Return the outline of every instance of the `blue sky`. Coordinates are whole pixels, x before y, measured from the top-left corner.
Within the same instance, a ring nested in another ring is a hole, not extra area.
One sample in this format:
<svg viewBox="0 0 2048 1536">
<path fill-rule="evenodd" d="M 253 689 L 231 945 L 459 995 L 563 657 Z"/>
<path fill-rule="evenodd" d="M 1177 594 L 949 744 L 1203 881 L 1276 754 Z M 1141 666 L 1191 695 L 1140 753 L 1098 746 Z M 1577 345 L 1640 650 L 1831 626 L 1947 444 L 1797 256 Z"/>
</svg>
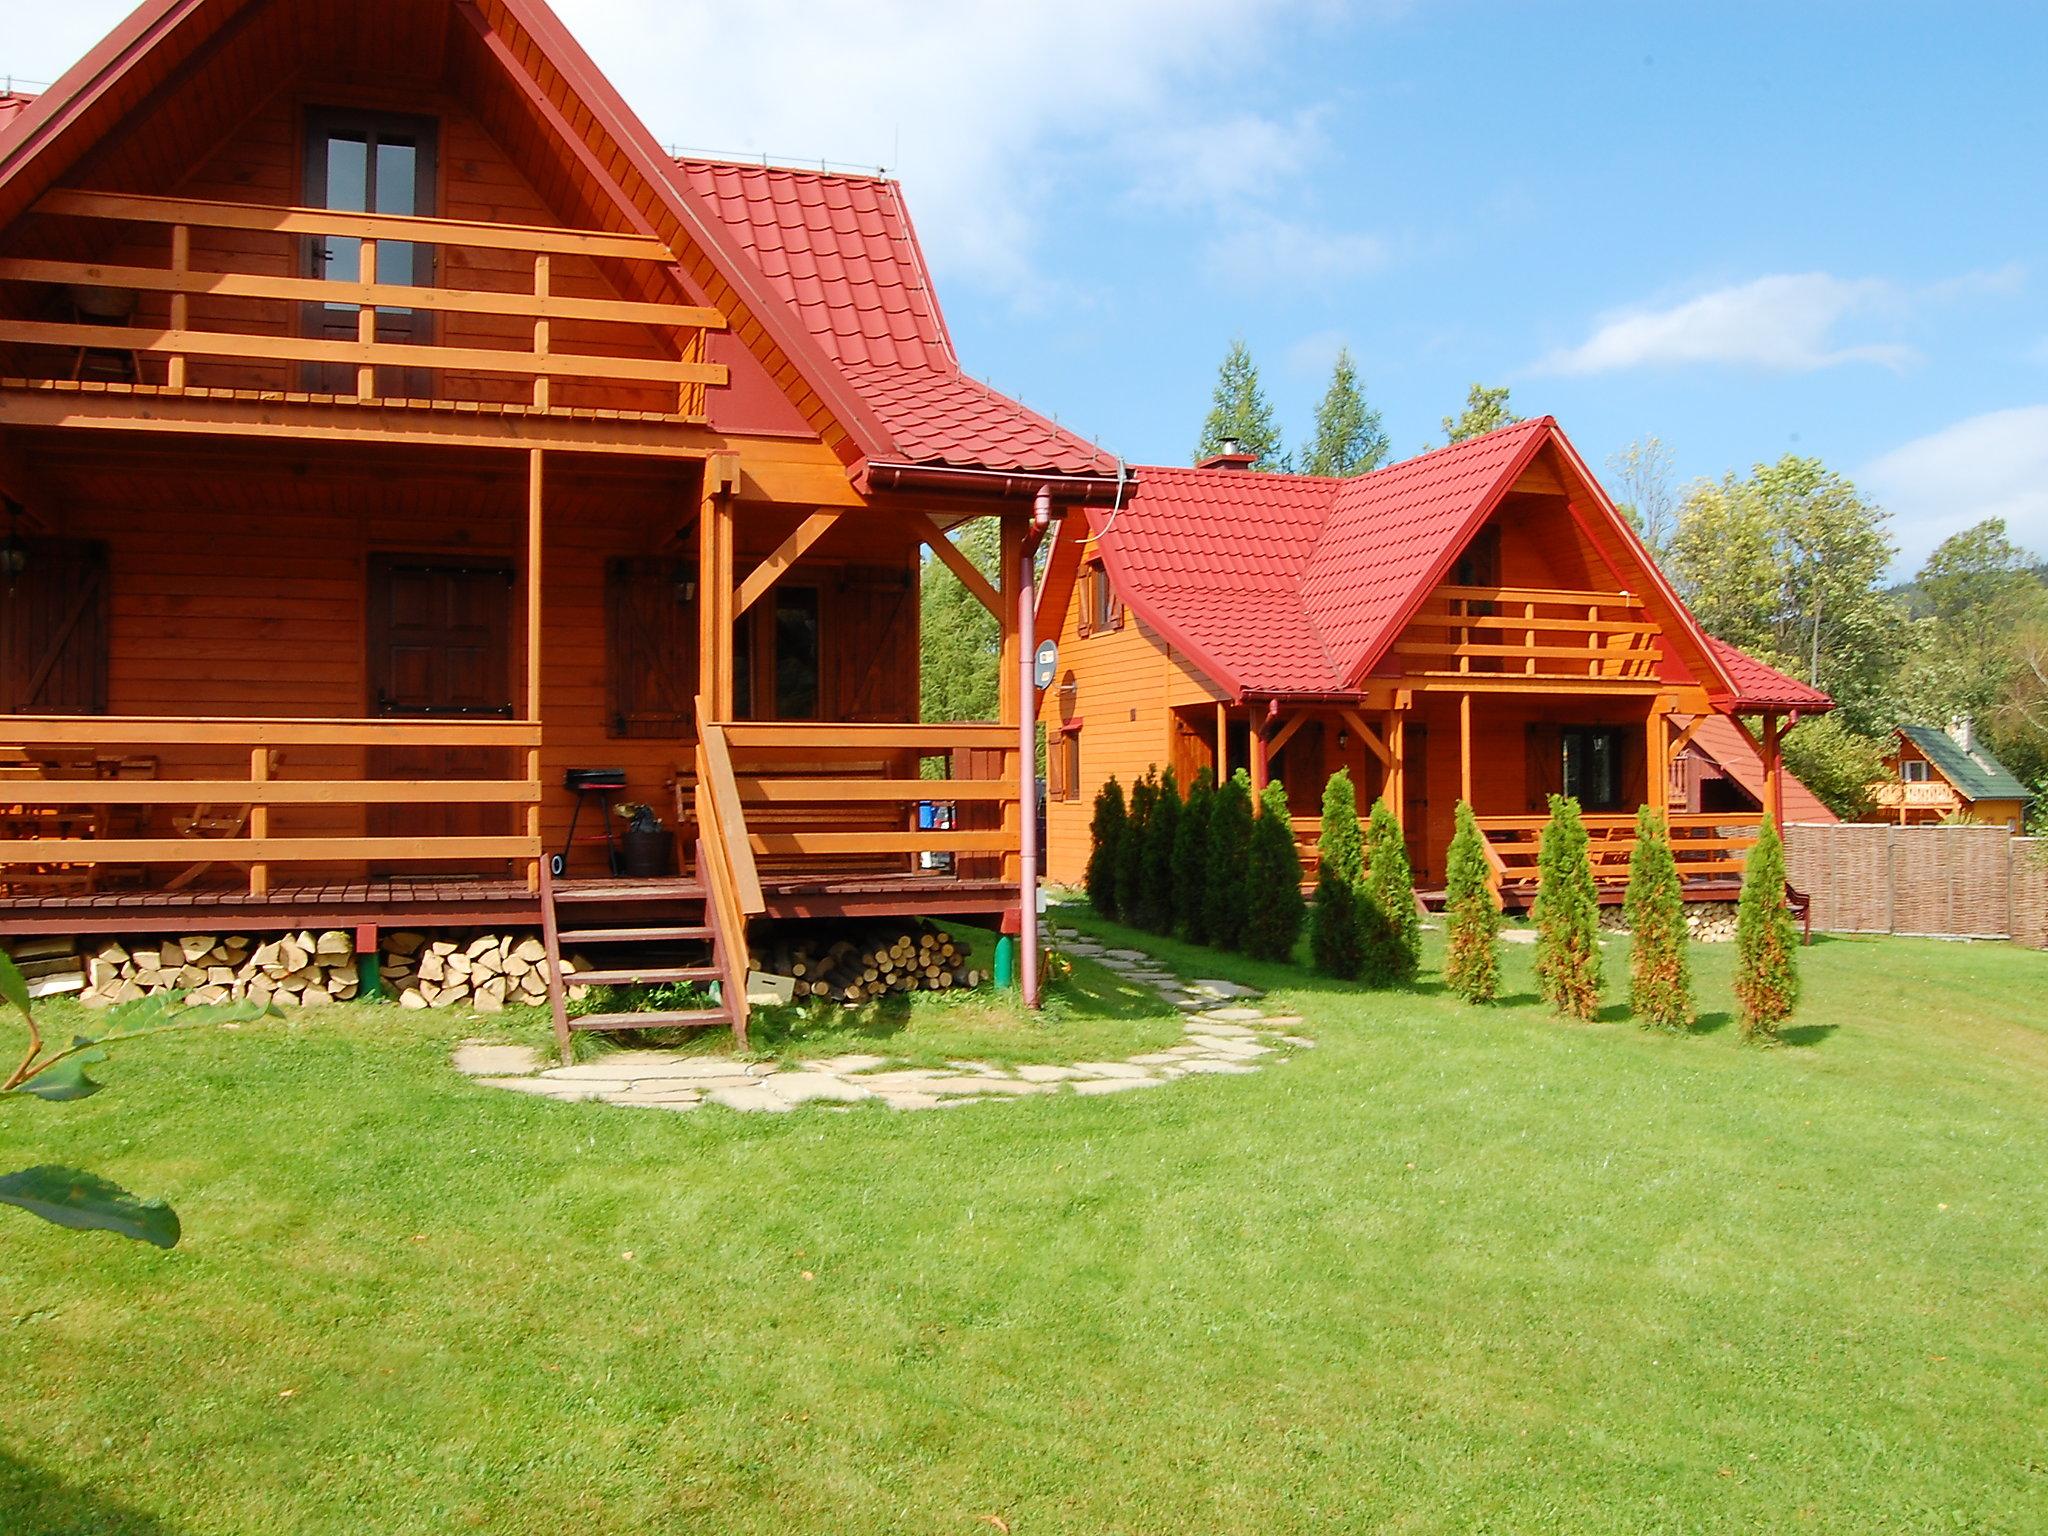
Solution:
<svg viewBox="0 0 2048 1536">
<path fill-rule="evenodd" d="M 1348 344 L 1402 454 L 1425 446 L 1474 380 L 1509 384 L 1523 413 L 1553 412 L 1595 467 L 1631 438 L 1660 436 L 1684 481 L 1793 451 L 1819 455 L 1893 509 L 1908 566 L 1944 532 L 2001 513 L 2038 549 L 2048 544 L 2048 6 L 2014 4 L 1586 5 L 1315 0 L 756 0 L 559 0 L 559 8 L 662 138 L 687 147 L 885 165 L 904 179 L 966 366 L 1138 462 L 1183 462 L 1191 449 L 1222 352 L 1234 334 L 1249 340 L 1292 439 L 1305 435 L 1337 345 Z M 115 0 L 75 0 L 57 14 L 10 18 L 0 71 L 49 80 L 126 8 Z"/>
</svg>

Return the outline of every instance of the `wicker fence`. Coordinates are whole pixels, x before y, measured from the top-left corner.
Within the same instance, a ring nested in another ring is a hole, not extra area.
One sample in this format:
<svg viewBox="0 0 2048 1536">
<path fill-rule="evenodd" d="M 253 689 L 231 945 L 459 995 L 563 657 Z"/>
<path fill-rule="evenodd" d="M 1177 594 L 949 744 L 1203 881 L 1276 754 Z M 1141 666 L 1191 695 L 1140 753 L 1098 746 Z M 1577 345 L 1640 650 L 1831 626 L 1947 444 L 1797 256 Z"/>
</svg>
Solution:
<svg viewBox="0 0 2048 1536">
<path fill-rule="evenodd" d="M 1816 825 L 1794 824 L 1784 830 L 1790 883 L 1812 897 L 1813 925 L 1817 930 L 2010 939 L 2033 948 L 2048 949 L 2048 840 L 2016 838 L 2004 827 L 1944 826 L 1901 827 L 1863 824 Z"/>
</svg>

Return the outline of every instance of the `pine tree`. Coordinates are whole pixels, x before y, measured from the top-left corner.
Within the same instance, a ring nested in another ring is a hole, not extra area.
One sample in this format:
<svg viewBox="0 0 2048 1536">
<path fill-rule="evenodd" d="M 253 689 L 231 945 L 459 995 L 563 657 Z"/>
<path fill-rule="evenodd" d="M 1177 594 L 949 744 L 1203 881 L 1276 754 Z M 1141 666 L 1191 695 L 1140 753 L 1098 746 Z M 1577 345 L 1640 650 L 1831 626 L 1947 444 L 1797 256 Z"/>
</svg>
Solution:
<svg viewBox="0 0 2048 1536">
<path fill-rule="evenodd" d="M 1091 849 L 1084 877 L 1085 891 L 1095 912 L 1102 917 L 1114 919 L 1118 914 L 1116 877 L 1121 846 L 1128 821 L 1124 793 L 1118 780 L 1113 775 L 1102 786 L 1094 802 L 1090 829 Z"/>
<path fill-rule="evenodd" d="M 1366 872 L 1360 919 L 1363 961 L 1362 976 L 1368 985 L 1379 987 L 1407 986 L 1415 980 L 1420 966 L 1420 919 L 1403 830 L 1389 803 L 1382 796 L 1371 809 L 1367 833 Z"/>
<path fill-rule="evenodd" d="M 1509 404 L 1509 388 L 1504 386 L 1491 388 L 1475 383 L 1470 388 L 1464 410 L 1457 418 L 1443 417 L 1442 425 L 1449 442 L 1453 444 L 1481 434 L 1518 423 L 1523 419 L 1511 411 Z"/>
<path fill-rule="evenodd" d="M 1550 814 L 1539 843 L 1539 888 L 1534 910 L 1538 931 L 1536 967 L 1541 994 L 1561 1015 L 1590 1021 L 1599 1009 L 1602 981 L 1597 890 L 1592 872 L 1588 839 L 1577 799 L 1553 794 L 1549 798 Z"/>
<path fill-rule="evenodd" d="M 1157 797 L 1157 783 L 1152 769 L 1148 768 L 1144 776 L 1135 781 L 1130 792 L 1125 830 L 1119 844 L 1116 877 L 1119 921 L 1131 926 L 1142 926 L 1146 905 L 1145 858 L 1150 815 Z"/>
<path fill-rule="evenodd" d="M 1329 387 L 1315 414 L 1315 435 L 1302 465 L 1303 473 L 1322 476 L 1346 476 L 1360 474 L 1381 467 L 1392 448 L 1379 411 L 1365 400 L 1349 350 L 1340 348 Z"/>
<path fill-rule="evenodd" d="M 1213 771 L 1205 766 L 1198 772 L 1178 815 L 1172 868 L 1174 931 L 1189 943 L 1204 943 L 1207 934 L 1203 899 L 1206 886 L 1210 816 L 1216 792 Z"/>
<path fill-rule="evenodd" d="M 1473 1004 L 1495 1001 L 1501 982 L 1500 913 L 1491 888 L 1483 837 L 1469 803 L 1460 800 L 1456 808 L 1456 831 L 1447 853 L 1445 983 L 1452 992 Z"/>
<path fill-rule="evenodd" d="M 1204 881 L 1204 924 L 1209 945 L 1236 950 L 1242 943 L 1248 908 L 1247 866 L 1252 829 L 1250 782 L 1245 769 L 1239 769 L 1220 785 L 1210 807 L 1207 866 Z"/>
<path fill-rule="evenodd" d="M 1303 874 L 1284 783 L 1269 782 L 1260 799 L 1260 812 L 1253 825 L 1247 872 L 1248 909 L 1244 939 L 1244 951 L 1253 958 L 1270 961 L 1290 961 L 1301 932 L 1305 911 L 1300 889 Z"/>
<path fill-rule="evenodd" d="M 1695 1017 L 1682 891 L 1665 819 L 1656 808 L 1645 804 L 1639 811 L 1624 910 L 1631 937 L 1629 1002 L 1632 1012 L 1642 1024 L 1678 1031 L 1690 1029 Z"/>
<path fill-rule="evenodd" d="M 1780 1024 L 1793 1013 L 1799 996 L 1800 980 L 1797 964 L 1797 930 L 1785 900 L 1785 863 L 1782 843 L 1772 820 L 1766 816 L 1746 862 L 1737 918 L 1737 970 L 1735 985 L 1741 1033 L 1748 1042 L 1769 1043 L 1777 1039 Z"/>
<path fill-rule="evenodd" d="M 1257 456 L 1253 467 L 1267 470 L 1285 467 L 1281 459 L 1281 434 L 1272 408 L 1261 387 L 1258 370 L 1242 337 L 1233 340 L 1220 369 L 1210 411 L 1204 423 L 1195 458 L 1197 463 L 1223 450 L 1227 442 Z"/>
<path fill-rule="evenodd" d="M 1144 859 L 1144 898 L 1138 925 L 1154 933 L 1170 934 L 1174 926 L 1173 860 L 1182 802 L 1175 774 L 1170 765 L 1161 773 L 1147 825 Z"/>
<path fill-rule="evenodd" d="M 1318 840 L 1318 873 L 1309 920 L 1312 965 L 1317 972 L 1342 979 L 1357 979 L 1363 963 L 1360 924 L 1364 870 L 1364 855 L 1355 788 L 1347 770 L 1340 769 L 1326 782 Z"/>
</svg>

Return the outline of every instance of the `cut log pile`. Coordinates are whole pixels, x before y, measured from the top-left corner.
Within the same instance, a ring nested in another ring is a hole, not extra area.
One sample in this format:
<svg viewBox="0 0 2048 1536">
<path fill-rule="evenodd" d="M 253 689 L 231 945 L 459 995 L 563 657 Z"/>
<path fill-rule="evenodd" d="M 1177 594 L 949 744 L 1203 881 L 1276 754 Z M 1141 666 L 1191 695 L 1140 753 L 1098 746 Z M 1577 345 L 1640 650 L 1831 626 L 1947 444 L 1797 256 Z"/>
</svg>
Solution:
<svg viewBox="0 0 2048 1536">
<path fill-rule="evenodd" d="M 816 935 L 786 936 L 777 942 L 773 937 L 751 960 L 753 970 L 794 980 L 797 1000 L 812 997 L 853 1005 L 894 993 L 975 988 L 985 979 L 985 973 L 971 965 L 971 946 L 930 924 L 906 925 L 880 925 L 828 943 Z"/>
<path fill-rule="evenodd" d="M 192 935 L 174 938 L 105 942 L 89 956 L 82 1002 L 88 1007 L 104 1007 L 155 993 L 183 993 L 195 1005 L 247 1000 L 261 1004 L 314 1007 L 355 998 L 360 987 L 353 935 L 344 930 L 306 931 L 272 937 Z"/>
<path fill-rule="evenodd" d="M 383 971 L 385 985 L 405 1009 L 419 1009 L 467 1005 L 485 1013 L 501 1012 L 506 1006 L 539 1006 L 547 1004 L 546 948 L 538 936 L 485 934 L 471 939 L 431 939 L 419 933 L 390 934 L 384 944 Z M 593 968 L 582 956 L 563 956 L 564 981 L 579 971 Z M 571 984 L 566 991 L 570 1000 L 581 1000 L 589 989 Z"/>
<path fill-rule="evenodd" d="M 246 1000 L 286 1007 L 318 1006 L 357 998 L 361 987 L 358 955 L 352 933 L 337 929 L 266 937 L 193 935 L 173 939 L 143 938 L 105 941 L 80 958 L 72 940 L 20 941 L 14 951 L 37 996 L 75 990 L 86 1007 L 104 1007 L 155 993 L 182 992 L 196 1004 Z M 492 1013 L 513 1005 L 542 1006 L 547 1002 L 545 948 L 538 937 L 524 933 L 443 939 L 401 930 L 384 936 L 379 953 L 384 990 L 407 1009 L 465 1006 Z M 581 956 L 564 957 L 564 977 L 591 967 Z M 581 998 L 588 988 L 570 986 L 569 997 Z"/>
</svg>

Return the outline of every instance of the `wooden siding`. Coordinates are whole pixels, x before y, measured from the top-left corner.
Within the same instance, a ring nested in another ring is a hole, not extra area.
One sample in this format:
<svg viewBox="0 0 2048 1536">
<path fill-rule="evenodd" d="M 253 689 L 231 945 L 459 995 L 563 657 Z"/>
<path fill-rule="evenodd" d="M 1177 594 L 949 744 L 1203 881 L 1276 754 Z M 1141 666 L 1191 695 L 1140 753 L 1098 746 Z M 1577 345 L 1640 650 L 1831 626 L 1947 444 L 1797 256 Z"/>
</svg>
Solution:
<svg viewBox="0 0 2048 1536">
<path fill-rule="evenodd" d="M 1084 873 L 1088 850 L 1088 825 L 1095 796 L 1108 777 L 1116 776 L 1126 788 L 1148 768 L 1175 762 L 1172 711 L 1177 707 L 1214 704 L 1227 696 L 1128 609 L 1123 627 L 1082 636 L 1083 583 L 1078 583 L 1059 637 L 1060 671 L 1042 709 L 1050 731 L 1063 719 L 1081 718 L 1076 797 L 1047 804 L 1046 878 L 1055 883 L 1077 884 Z"/>
<path fill-rule="evenodd" d="M 110 571 L 108 708 L 112 714 L 356 718 L 369 712 L 366 581 L 371 557 L 384 552 L 520 568 L 526 537 L 524 459 L 435 453 L 400 459 L 160 451 L 91 461 L 55 454 L 45 460 L 67 536 L 102 541 Z M 677 546 L 698 505 L 692 477 L 557 471 L 550 473 L 545 515 L 541 772 L 544 839 L 558 845 L 574 802 L 560 786 L 567 767 L 624 766 L 629 798 L 669 806 L 668 779 L 693 751 L 689 739 L 617 739 L 608 730 L 606 566 L 615 557 L 682 559 L 694 570 L 694 531 Z M 918 669 L 915 546 L 897 520 L 872 518 L 816 550 L 785 579 L 821 589 L 822 711 L 830 718 L 884 721 L 914 719 Z M 275 835 L 360 835 L 366 818 L 357 807 L 290 807 L 271 812 Z M 741 506 L 737 566 L 746 571 L 781 540 L 800 510 Z M 185 747 L 162 752 L 164 777 L 245 777 L 247 752 Z M 314 758 L 284 762 L 279 777 L 358 778 L 367 768 L 364 748 L 325 748 Z M 515 593 L 508 698 L 521 698 L 525 664 L 524 606 Z M 599 873 L 587 852 L 575 871 Z"/>
</svg>

